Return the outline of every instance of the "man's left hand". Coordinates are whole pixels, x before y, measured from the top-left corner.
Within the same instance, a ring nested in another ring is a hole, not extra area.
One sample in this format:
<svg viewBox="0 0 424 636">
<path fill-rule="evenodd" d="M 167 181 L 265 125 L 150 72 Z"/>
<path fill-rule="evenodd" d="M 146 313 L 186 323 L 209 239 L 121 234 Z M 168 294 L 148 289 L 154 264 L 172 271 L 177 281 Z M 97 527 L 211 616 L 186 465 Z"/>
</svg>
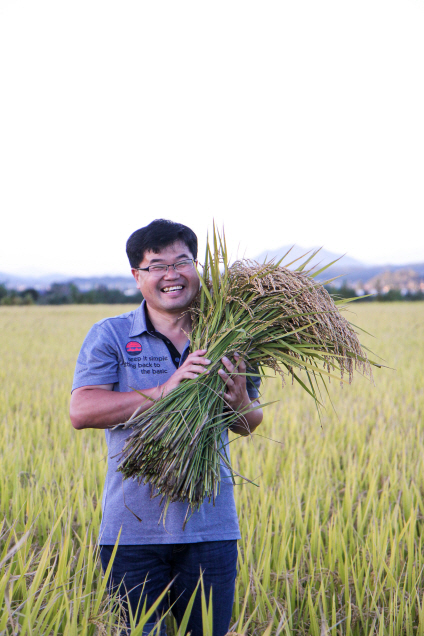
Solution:
<svg viewBox="0 0 424 636">
<path fill-rule="evenodd" d="M 225 400 L 232 409 L 236 411 L 241 411 L 250 405 L 250 399 L 246 387 L 246 375 L 237 375 L 246 373 L 246 363 L 240 358 L 239 354 L 235 353 L 234 357 L 237 364 L 233 364 L 225 355 L 222 359 L 222 362 L 228 372 L 221 369 L 217 372 L 225 383 L 225 388 L 223 392 L 223 396 Z"/>
</svg>

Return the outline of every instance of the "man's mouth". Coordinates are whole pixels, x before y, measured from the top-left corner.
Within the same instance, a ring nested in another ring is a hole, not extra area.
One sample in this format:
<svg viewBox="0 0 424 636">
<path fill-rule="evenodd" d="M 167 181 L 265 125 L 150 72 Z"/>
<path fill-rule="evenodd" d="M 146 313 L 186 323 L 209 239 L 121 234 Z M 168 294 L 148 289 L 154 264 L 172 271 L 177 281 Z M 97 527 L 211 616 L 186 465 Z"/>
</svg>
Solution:
<svg viewBox="0 0 424 636">
<path fill-rule="evenodd" d="M 161 289 L 162 292 L 164 293 L 168 293 L 178 291 L 183 289 L 183 286 L 181 285 L 176 285 L 172 286 L 168 286 Z"/>
</svg>

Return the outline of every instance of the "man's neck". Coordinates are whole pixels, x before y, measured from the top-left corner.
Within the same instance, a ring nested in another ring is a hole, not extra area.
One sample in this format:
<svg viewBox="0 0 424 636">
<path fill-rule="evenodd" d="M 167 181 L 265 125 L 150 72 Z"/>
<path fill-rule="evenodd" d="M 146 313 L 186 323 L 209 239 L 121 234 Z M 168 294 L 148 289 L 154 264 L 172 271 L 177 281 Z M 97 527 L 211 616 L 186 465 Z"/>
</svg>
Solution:
<svg viewBox="0 0 424 636">
<path fill-rule="evenodd" d="M 161 312 L 150 307 L 146 304 L 146 309 L 151 322 L 153 326 L 157 331 L 170 338 L 171 341 L 177 340 L 181 342 L 186 340 L 188 335 L 191 331 L 191 319 L 189 313 L 177 313 Z"/>
</svg>

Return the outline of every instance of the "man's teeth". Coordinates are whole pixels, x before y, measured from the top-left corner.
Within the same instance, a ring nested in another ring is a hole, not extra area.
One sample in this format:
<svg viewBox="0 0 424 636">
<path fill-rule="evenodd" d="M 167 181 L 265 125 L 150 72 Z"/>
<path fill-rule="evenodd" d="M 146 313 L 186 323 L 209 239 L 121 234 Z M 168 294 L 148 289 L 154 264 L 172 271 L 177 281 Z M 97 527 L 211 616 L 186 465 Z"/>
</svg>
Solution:
<svg viewBox="0 0 424 636">
<path fill-rule="evenodd" d="M 183 286 L 173 286 L 169 287 L 166 287 L 161 290 L 166 293 L 169 292 L 175 291 L 183 289 Z"/>
</svg>

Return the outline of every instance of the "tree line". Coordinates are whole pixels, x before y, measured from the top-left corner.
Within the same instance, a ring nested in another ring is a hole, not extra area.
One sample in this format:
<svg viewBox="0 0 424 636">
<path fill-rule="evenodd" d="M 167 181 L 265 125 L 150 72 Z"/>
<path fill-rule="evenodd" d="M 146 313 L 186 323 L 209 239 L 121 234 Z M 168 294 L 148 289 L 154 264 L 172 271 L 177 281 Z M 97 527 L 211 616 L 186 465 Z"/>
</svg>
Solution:
<svg viewBox="0 0 424 636">
<path fill-rule="evenodd" d="M 135 304 L 140 303 L 142 298 L 140 293 L 130 296 L 125 295 L 120 289 L 109 289 L 105 286 L 99 286 L 93 289 L 86 291 L 81 291 L 74 283 L 55 283 L 47 290 L 42 292 L 32 288 L 28 288 L 22 291 L 12 290 L 6 288 L 4 284 L 0 284 L 0 305 L 53 305 L 76 304 Z"/>
<path fill-rule="evenodd" d="M 408 292 L 407 294 L 403 294 L 399 289 L 390 289 L 387 293 L 379 292 L 375 294 L 365 295 L 359 295 L 354 288 L 345 285 L 338 287 L 327 285 L 325 287 L 332 297 L 336 299 L 342 299 L 357 298 L 357 302 L 370 302 L 381 301 L 385 302 L 396 301 L 411 301 L 424 300 L 424 293 L 421 291 L 414 293 Z"/>
<path fill-rule="evenodd" d="M 28 288 L 22 291 L 7 289 L 4 284 L 0 284 L 0 305 L 53 305 L 76 304 L 138 304 L 142 299 L 140 292 L 132 296 L 128 296 L 118 289 L 109 289 L 105 286 L 100 286 L 87 291 L 81 291 L 74 283 L 54 283 L 48 290 L 41 292 L 33 288 Z M 356 298 L 362 302 L 370 302 L 381 301 L 385 302 L 396 301 L 411 301 L 424 300 L 424 292 L 402 294 L 400 290 L 392 289 L 386 293 L 379 293 L 368 296 L 359 296 L 354 288 L 344 285 L 342 287 L 326 286 L 327 291 L 336 299 Z"/>
</svg>

